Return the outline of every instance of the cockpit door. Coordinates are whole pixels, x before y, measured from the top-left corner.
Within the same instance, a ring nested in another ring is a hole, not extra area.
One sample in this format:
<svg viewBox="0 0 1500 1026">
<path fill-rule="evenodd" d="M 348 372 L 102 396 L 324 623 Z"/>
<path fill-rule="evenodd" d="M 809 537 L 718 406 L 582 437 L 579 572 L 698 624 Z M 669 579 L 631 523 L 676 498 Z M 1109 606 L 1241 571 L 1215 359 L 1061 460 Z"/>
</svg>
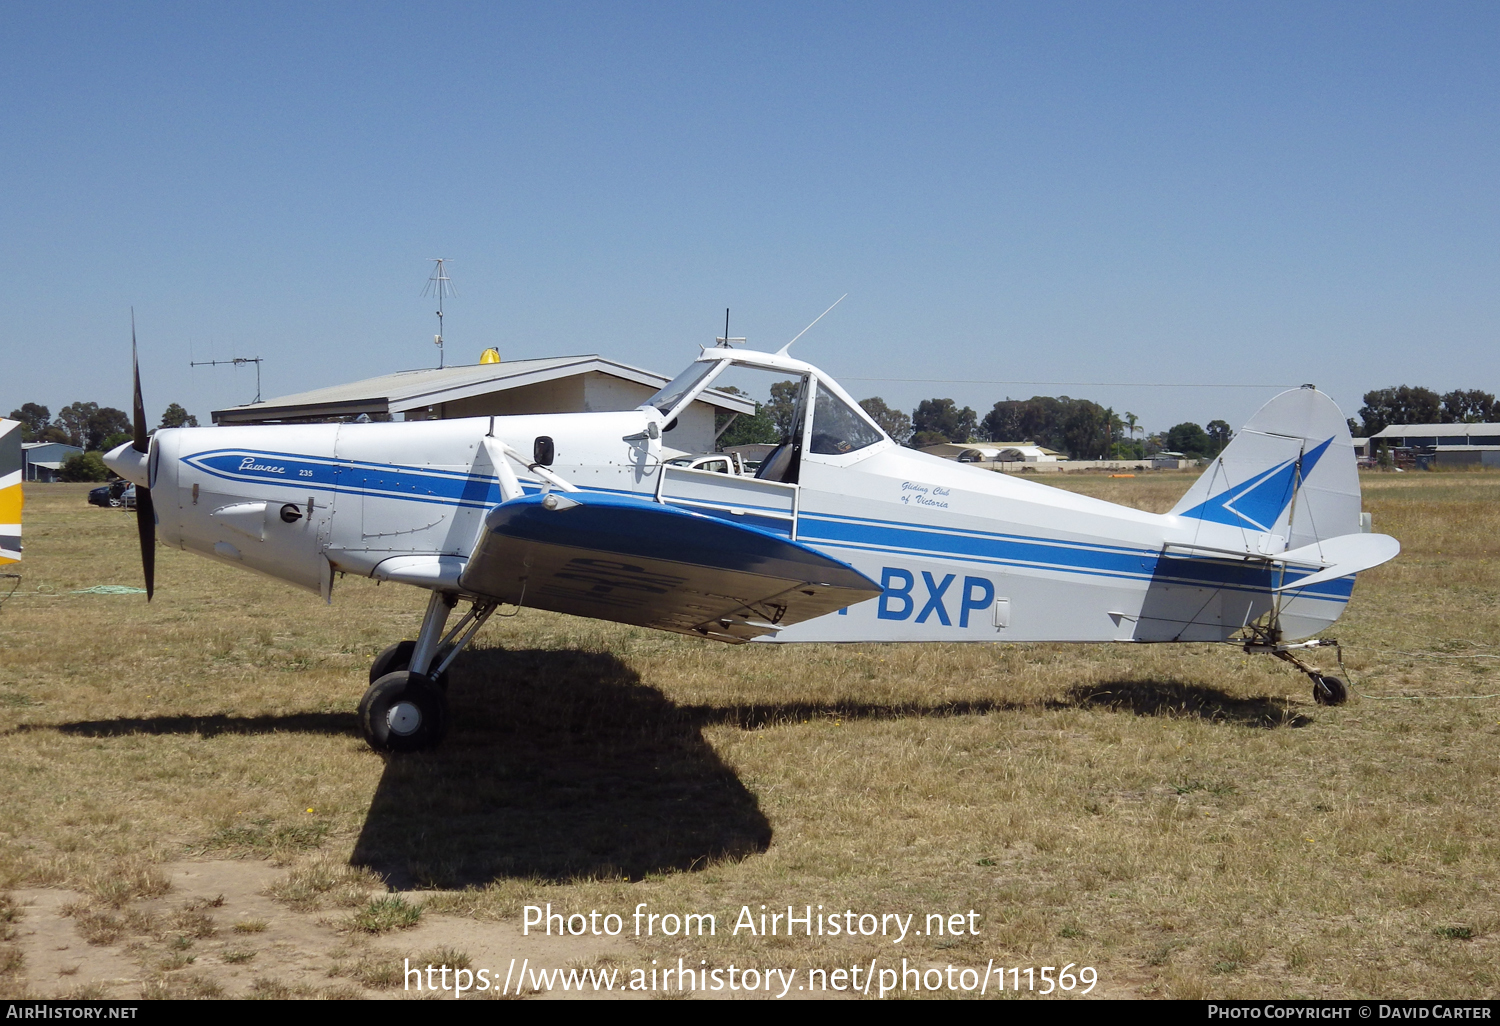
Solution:
<svg viewBox="0 0 1500 1026">
<path fill-rule="evenodd" d="M 804 375 L 799 381 L 794 411 L 787 434 L 783 436 L 778 446 L 767 455 L 756 475 L 757 479 L 796 485 L 800 478 L 801 462 L 807 439 L 807 414 L 810 377 Z"/>
</svg>

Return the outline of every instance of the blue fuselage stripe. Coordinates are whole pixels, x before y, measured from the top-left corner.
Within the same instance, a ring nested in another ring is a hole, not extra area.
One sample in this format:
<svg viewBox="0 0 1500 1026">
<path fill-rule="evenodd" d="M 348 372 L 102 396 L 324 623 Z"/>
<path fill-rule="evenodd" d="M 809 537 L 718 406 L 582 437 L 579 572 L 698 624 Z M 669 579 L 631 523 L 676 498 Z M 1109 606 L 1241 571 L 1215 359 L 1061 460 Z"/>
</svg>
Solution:
<svg viewBox="0 0 1500 1026">
<path fill-rule="evenodd" d="M 893 521 L 803 511 L 798 520 L 798 540 L 806 544 L 920 558 L 941 559 L 1141 582 L 1158 582 L 1244 591 L 1264 592 L 1313 572 L 1291 569 L 1283 571 L 1263 563 L 1192 556 L 1166 558 L 1157 550 L 959 529 L 919 528 Z M 237 482 L 487 510 L 502 502 L 496 479 L 467 472 L 230 449 L 185 456 L 183 462 L 213 476 Z M 668 498 L 669 504 L 786 536 L 790 531 L 790 518 L 770 508 L 750 506 L 739 501 L 721 504 Z M 1320 583 L 1299 593 L 1344 602 L 1352 594 L 1353 576 Z M 622 495 L 638 495 L 628 490 L 599 488 L 591 490 Z M 539 486 L 522 483 L 529 494 L 540 490 Z M 744 516 L 728 512 L 730 508 L 746 508 Z"/>
</svg>

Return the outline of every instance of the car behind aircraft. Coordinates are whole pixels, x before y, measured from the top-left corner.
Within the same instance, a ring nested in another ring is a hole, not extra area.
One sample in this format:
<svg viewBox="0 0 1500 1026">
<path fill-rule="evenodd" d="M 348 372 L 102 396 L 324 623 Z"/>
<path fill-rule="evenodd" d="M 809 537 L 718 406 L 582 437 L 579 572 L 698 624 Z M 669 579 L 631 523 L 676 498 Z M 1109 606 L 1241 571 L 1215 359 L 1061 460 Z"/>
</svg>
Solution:
<svg viewBox="0 0 1500 1026">
<path fill-rule="evenodd" d="M 457 655 L 502 602 L 628 623 L 727 642 L 994 641 L 1232 642 L 1285 659 L 1309 675 L 1319 702 L 1342 702 L 1345 686 L 1301 663 L 1295 652 L 1340 616 L 1358 573 L 1397 555 L 1395 539 L 1361 532 L 1359 486 L 1347 424 L 1333 401 L 1308 385 L 1267 402 L 1169 514 L 1148 513 L 906 449 L 891 440 L 826 373 L 789 355 L 719 347 L 710 349 L 636 411 L 388 423 L 164 429 L 147 439 L 137 373 L 135 441 L 110 452 L 105 462 L 136 485 L 148 593 L 153 587 L 154 540 L 294 583 L 331 601 L 336 571 L 413 585 L 432 592 L 418 636 L 393 645 L 376 659 L 359 713 L 364 735 L 377 751 L 408 751 L 435 746 L 447 730 L 446 673 Z M 749 477 L 673 465 L 662 458 L 662 435 L 695 398 L 731 369 L 767 371 L 797 382 L 795 410 L 783 440 Z M 446 624 L 459 601 L 470 606 L 454 627 Z"/>
</svg>

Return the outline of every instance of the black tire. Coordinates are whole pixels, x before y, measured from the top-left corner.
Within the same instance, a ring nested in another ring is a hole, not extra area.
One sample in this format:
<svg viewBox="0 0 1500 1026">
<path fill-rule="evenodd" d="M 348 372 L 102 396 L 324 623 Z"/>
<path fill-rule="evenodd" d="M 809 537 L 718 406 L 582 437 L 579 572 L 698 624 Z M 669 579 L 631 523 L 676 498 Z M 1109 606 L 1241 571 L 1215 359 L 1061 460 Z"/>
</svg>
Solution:
<svg viewBox="0 0 1500 1026">
<path fill-rule="evenodd" d="M 1339 677 L 1323 675 L 1313 675 L 1313 697 L 1318 704 L 1328 706 L 1336 706 L 1344 704 L 1348 698 L 1348 692 L 1346 684 Z"/>
<path fill-rule="evenodd" d="M 438 745 L 446 734 L 449 719 L 446 696 L 425 679 L 403 670 L 384 675 L 367 690 L 359 705 L 358 718 L 367 743 L 378 752 L 405 753 L 432 749 Z"/>
<path fill-rule="evenodd" d="M 407 669 L 416 644 L 415 640 L 403 640 L 384 649 L 376 658 L 372 664 L 369 673 L 369 682 L 372 684 L 380 678 L 390 673 Z"/>
<path fill-rule="evenodd" d="M 413 640 L 404 640 L 388 647 L 378 655 L 372 664 L 369 673 L 369 679 L 371 684 L 387 674 L 408 669 L 417 643 Z M 445 693 L 448 687 L 448 672 L 444 671 L 437 679 L 436 684 Z"/>
</svg>

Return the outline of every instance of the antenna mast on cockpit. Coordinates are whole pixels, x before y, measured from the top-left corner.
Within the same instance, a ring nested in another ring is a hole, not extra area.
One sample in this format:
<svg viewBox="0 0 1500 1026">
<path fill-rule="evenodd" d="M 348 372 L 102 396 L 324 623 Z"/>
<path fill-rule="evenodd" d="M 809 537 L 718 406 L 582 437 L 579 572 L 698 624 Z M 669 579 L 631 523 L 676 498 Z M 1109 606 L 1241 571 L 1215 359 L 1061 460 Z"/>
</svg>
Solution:
<svg viewBox="0 0 1500 1026">
<path fill-rule="evenodd" d="M 729 320 L 730 310 L 726 307 L 725 326 L 724 336 L 716 338 L 716 347 L 727 348 L 731 348 L 733 343 L 743 343 L 747 341 L 744 337 L 735 338 L 729 337 Z"/>
</svg>

